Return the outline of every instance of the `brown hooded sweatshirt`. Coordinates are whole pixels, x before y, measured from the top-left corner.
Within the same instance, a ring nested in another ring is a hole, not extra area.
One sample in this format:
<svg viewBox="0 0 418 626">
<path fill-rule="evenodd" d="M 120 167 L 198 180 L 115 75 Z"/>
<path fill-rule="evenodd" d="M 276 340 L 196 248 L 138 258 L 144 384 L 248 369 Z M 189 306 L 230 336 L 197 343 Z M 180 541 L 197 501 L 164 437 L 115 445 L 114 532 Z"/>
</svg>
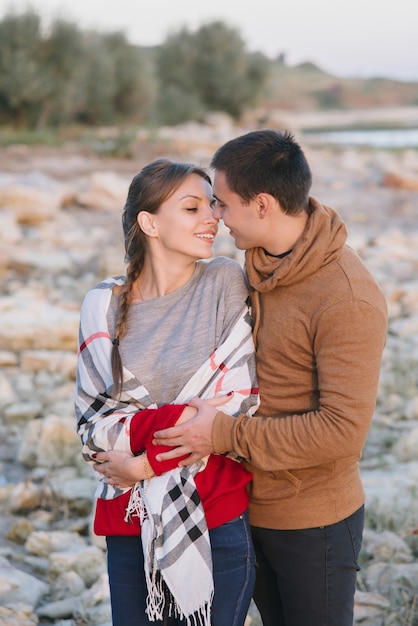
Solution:
<svg viewBox="0 0 418 626">
<path fill-rule="evenodd" d="M 281 259 L 269 255 L 261 248 L 250 249 L 246 255 L 246 268 L 251 292 L 261 405 L 255 417 L 240 415 L 237 419 L 218 411 L 214 423 L 213 442 L 216 453 L 232 451 L 246 460 L 248 468 L 254 475 L 251 490 L 250 519 L 253 526 L 277 529 L 301 529 L 333 524 L 352 514 L 363 504 L 365 497 L 358 464 L 374 412 L 381 361 L 387 330 L 387 306 L 380 288 L 355 252 L 346 245 L 346 227 L 336 212 L 310 198 L 310 214 L 305 228 L 290 254 Z"/>
</svg>

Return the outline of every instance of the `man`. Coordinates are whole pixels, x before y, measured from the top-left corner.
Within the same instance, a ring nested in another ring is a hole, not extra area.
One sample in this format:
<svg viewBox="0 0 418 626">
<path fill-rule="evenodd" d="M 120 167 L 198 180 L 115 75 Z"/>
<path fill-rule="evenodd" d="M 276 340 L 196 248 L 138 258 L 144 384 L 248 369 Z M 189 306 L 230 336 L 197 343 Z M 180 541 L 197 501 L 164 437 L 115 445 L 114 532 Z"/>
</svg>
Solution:
<svg viewBox="0 0 418 626">
<path fill-rule="evenodd" d="M 245 461 L 254 476 L 251 491 L 250 518 L 259 567 L 254 598 L 265 626 L 352 626 L 354 596 L 364 519 L 364 495 L 358 464 L 374 411 L 381 361 L 387 329 L 387 308 L 383 294 L 358 256 L 346 244 L 346 227 L 336 212 L 310 197 L 311 171 L 302 150 L 290 134 L 261 129 L 233 139 L 220 148 L 213 157 L 215 217 L 222 218 L 238 248 L 246 250 L 246 268 L 250 289 L 261 404 L 256 416 L 234 418 L 196 398 L 191 402 L 198 410 L 197 416 L 183 425 L 155 433 L 155 443 L 178 447 L 161 455 L 163 459 L 190 453 L 183 465 L 211 453 L 234 452 Z"/>
</svg>

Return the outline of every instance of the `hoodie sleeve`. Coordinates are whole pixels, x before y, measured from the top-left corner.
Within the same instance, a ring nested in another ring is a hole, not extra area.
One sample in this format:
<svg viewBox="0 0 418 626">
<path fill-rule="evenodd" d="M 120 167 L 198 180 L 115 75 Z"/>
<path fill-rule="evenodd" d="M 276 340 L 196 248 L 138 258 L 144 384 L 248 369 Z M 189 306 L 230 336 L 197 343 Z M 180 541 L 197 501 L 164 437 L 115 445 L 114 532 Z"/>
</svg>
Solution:
<svg viewBox="0 0 418 626">
<path fill-rule="evenodd" d="M 366 302 L 354 299 L 331 306 L 322 314 L 313 343 L 313 350 L 319 395 L 315 403 L 315 409 L 296 414 L 258 415 L 251 418 L 241 415 L 235 419 L 221 412 L 216 415 L 213 430 L 213 443 L 215 452 L 221 453 L 232 451 L 260 469 L 267 470 L 297 469 L 331 462 L 336 459 L 360 453 L 366 438 L 374 411 L 383 349 L 386 336 L 387 322 L 382 310 Z M 260 393 L 263 398 L 263 386 L 260 380 Z"/>
</svg>

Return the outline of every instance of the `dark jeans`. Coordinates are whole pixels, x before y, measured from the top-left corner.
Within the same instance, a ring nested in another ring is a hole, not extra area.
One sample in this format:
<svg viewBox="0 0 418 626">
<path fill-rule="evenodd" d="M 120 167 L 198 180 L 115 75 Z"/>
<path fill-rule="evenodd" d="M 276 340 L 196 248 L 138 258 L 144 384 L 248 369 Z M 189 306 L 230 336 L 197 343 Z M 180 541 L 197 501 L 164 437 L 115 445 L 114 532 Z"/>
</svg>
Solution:
<svg viewBox="0 0 418 626">
<path fill-rule="evenodd" d="M 251 534 L 247 513 L 225 524 L 210 531 L 213 565 L 214 587 L 214 597 L 212 607 L 212 626 L 243 626 L 253 592 L 255 577 L 255 559 L 251 539 Z M 145 611 L 147 591 L 143 568 L 143 551 L 140 537 L 107 537 L 108 557 L 108 568 L 111 598 L 113 626 L 139 626 L 165 624 L 172 626 L 182 625 L 186 622 L 169 617 L 166 621 L 149 622 Z M 192 594 L 192 585 L 199 581 L 190 581 Z"/>
<path fill-rule="evenodd" d="M 360 569 L 357 562 L 361 547 L 364 522 L 364 506 L 339 523 L 323 527 L 299 530 L 277 530 L 252 527 L 252 533 L 258 566 L 254 596 L 255 602 L 260 613 L 264 626 L 353 626 L 354 597 L 356 581 L 356 572 Z"/>
</svg>

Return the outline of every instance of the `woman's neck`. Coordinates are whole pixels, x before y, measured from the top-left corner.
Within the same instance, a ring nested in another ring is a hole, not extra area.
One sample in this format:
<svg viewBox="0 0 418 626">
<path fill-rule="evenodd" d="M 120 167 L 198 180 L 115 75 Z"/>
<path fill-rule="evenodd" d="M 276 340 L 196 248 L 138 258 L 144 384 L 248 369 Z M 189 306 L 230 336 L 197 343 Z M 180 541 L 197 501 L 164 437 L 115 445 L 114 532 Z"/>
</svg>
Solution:
<svg viewBox="0 0 418 626">
<path fill-rule="evenodd" d="M 131 297 L 132 302 L 148 300 L 167 295 L 175 291 L 184 285 L 193 275 L 196 265 L 194 261 L 179 267 L 174 265 L 166 266 L 159 261 L 154 262 L 146 261 L 140 275 L 135 282 L 132 288 Z"/>
</svg>

